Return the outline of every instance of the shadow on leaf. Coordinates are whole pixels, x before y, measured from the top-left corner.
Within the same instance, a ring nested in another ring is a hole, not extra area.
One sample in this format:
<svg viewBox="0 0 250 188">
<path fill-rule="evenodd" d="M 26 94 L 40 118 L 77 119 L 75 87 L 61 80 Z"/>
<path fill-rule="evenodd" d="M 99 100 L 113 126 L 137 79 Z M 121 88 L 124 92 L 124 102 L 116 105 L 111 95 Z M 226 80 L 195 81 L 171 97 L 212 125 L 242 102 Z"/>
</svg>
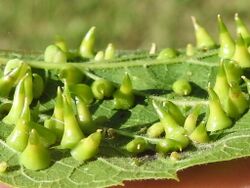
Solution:
<svg viewBox="0 0 250 188">
<path fill-rule="evenodd" d="M 109 122 L 110 122 L 109 127 L 112 128 L 118 128 L 124 124 L 130 117 L 131 116 L 131 112 L 127 110 L 121 110 L 117 111 L 110 119 Z"/>
<path fill-rule="evenodd" d="M 12 166 L 9 166 L 8 168 L 8 172 L 12 172 L 17 171 L 20 169 L 20 165 L 16 165 Z"/>
<path fill-rule="evenodd" d="M 163 95 L 171 93 L 171 91 L 170 90 L 158 89 L 150 89 L 146 90 L 140 91 L 141 92 L 148 95 Z"/>
<path fill-rule="evenodd" d="M 207 91 L 203 89 L 196 84 L 192 82 L 191 83 L 192 91 L 191 95 L 195 97 L 203 98 L 207 98 L 208 96 L 208 95 Z"/>
</svg>

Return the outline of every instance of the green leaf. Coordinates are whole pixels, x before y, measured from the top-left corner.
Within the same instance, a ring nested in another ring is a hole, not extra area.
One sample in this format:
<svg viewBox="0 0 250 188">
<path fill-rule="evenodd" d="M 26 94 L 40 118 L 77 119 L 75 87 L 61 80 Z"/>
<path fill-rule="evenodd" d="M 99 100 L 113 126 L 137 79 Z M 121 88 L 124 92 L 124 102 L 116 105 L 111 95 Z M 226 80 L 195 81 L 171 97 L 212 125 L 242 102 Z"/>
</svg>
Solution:
<svg viewBox="0 0 250 188">
<path fill-rule="evenodd" d="M 35 171 L 28 170 L 19 165 L 18 159 L 19 153 L 13 150 L 6 145 L 5 140 L 11 131 L 12 127 L 0 122 L 0 161 L 6 161 L 9 167 L 5 173 L 0 174 L 0 181 L 16 187 L 104 187 L 121 184 L 125 180 L 154 179 L 178 179 L 177 174 L 178 171 L 196 165 L 229 160 L 246 156 L 250 156 L 250 130 L 249 126 L 250 118 L 250 111 L 237 121 L 233 127 L 222 132 L 212 135 L 212 142 L 204 144 L 191 145 L 180 153 L 180 160 L 175 161 L 171 160 L 169 156 L 162 156 L 155 154 L 146 154 L 139 157 L 132 156 L 121 148 L 131 139 L 127 137 L 115 135 L 115 138 L 105 138 L 101 146 L 100 151 L 96 159 L 82 163 L 78 162 L 71 157 L 68 151 L 55 149 L 51 148 L 53 161 L 51 165 L 47 170 Z M 192 107 L 198 104 L 202 105 L 202 111 L 205 112 L 207 105 L 207 97 L 206 88 L 209 82 L 214 83 L 216 72 L 219 60 L 217 56 L 217 50 L 213 50 L 206 52 L 201 52 L 192 58 L 182 55 L 172 60 L 158 60 L 144 52 L 124 52 L 120 53 L 119 58 L 115 60 L 107 62 L 87 62 L 58 65 L 48 64 L 42 61 L 42 56 L 34 54 L 21 54 L 9 52 L 0 52 L 0 63 L 4 64 L 8 59 L 18 57 L 23 59 L 29 63 L 32 67 L 52 70 L 61 68 L 70 65 L 76 66 L 92 79 L 103 77 L 117 84 L 120 83 L 125 72 L 128 72 L 131 76 L 137 97 L 137 104 L 132 109 L 128 110 L 118 111 L 114 109 L 112 99 L 101 101 L 97 101 L 91 105 L 90 109 L 95 119 L 101 116 L 106 116 L 109 120 L 105 125 L 105 127 L 127 132 L 134 131 L 143 135 L 147 127 L 159 120 L 152 106 L 151 100 L 165 101 L 170 100 L 179 106 L 185 114 Z M 171 91 L 171 85 L 178 78 L 185 78 L 189 80 L 193 83 L 193 91 L 191 96 L 187 97 L 182 97 L 174 95 Z M 48 115 L 54 104 L 53 97 L 46 96 L 46 100 L 42 101 L 40 109 L 40 115 Z"/>
<path fill-rule="evenodd" d="M 192 58 L 188 58 L 182 55 L 174 59 L 158 60 L 151 57 L 147 57 L 144 53 L 137 55 L 133 58 L 129 55 L 125 55 L 118 59 L 110 61 L 95 62 L 73 63 L 61 63 L 59 67 L 58 64 L 52 64 L 46 63 L 40 60 L 40 56 L 36 57 L 32 55 L 29 56 L 24 54 L 22 57 L 20 54 L 20 58 L 24 58 L 25 61 L 35 68 L 54 69 L 63 69 L 68 66 L 74 66 L 78 68 L 89 76 L 92 76 L 93 78 L 100 77 L 107 79 L 115 83 L 121 83 L 123 77 L 120 75 L 124 75 L 127 72 L 131 77 L 134 89 L 139 90 L 152 90 L 157 89 L 166 90 L 170 90 L 173 82 L 179 78 L 183 78 L 192 82 L 203 89 L 207 87 L 208 82 L 214 82 L 214 79 L 219 60 L 216 54 L 218 52 L 213 50 L 205 53 L 200 53 L 196 56 Z M 12 58 L 16 57 L 16 54 L 13 55 L 0 53 L 0 63 L 5 63 L 10 57 Z"/>
</svg>

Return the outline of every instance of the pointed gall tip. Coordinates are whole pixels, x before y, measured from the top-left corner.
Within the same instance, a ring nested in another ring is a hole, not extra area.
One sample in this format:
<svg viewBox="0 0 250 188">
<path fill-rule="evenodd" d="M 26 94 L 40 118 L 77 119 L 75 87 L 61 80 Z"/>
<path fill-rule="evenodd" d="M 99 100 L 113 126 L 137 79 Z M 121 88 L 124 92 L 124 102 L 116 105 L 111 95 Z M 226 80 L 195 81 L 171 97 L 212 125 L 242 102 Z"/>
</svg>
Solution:
<svg viewBox="0 0 250 188">
<path fill-rule="evenodd" d="M 130 77 L 128 73 L 129 72 L 125 72 L 125 76 L 123 77 L 122 84 L 123 86 L 123 84 L 128 86 L 132 86 L 131 78 Z"/>
<path fill-rule="evenodd" d="M 63 102 L 64 104 L 68 104 L 67 96 L 64 94 L 62 94 Z"/>
<path fill-rule="evenodd" d="M 221 65 L 219 66 L 223 66 L 224 62 L 224 59 L 221 59 L 219 64 Z"/>
<path fill-rule="evenodd" d="M 235 13 L 234 17 L 235 21 L 239 20 L 239 16 L 238 13 Z"/>
<path fill-rule="evenodd" d="M 104 131 L 101 129 L 97 129 L 96 132 L 100 132 L 100 133 Z"/>
<path fill-rule="evenodd" d="M 149 53 L 150 55 L 154 55 L 156 52 L 156 47 L 157 49 L 156 44 L 157 43 L 152 43 L 150 48 Z"/>
<path fill-rule="evenodd" d="M 107 49 L 108 48 L 113 48 L 114 47 L 113 43 L 108 43 Z"/>
<path fill-rule="evenodd" d="M 78 103 L 79 103 L 80 100 L 78 96 L 75 96 L 74 98 L 77 104 Z"/>
<path fill-rule="evenodd" d="M 188 90 L 184 90 L 184 95 L 188 95 L 189 91 L 188 93 Z"/>
<path fill-rule="evenodd" d="M 57 88 L 57 94 L 61 94 L 62 92 L 61 87 L 59 85 Z"/>
<path fill-rule="evenodd" d="M 37 129 L 32 128 L 32 130 L 30 132 L 29 139 L 29 143 L 33 145 L 35 145 L 39 143 L 39 136 L 36 130 Z"/>
<path fill-rule="evenodd" d="M 219 13 L 217 17 L 218 18 L 217 21 L 218 19 L 219 31 L 222 32 L 227 32 L 227 29 L 223 21 L 222 20 L 221 16 L 220 15 Z"/>
<path fill-rule="evenodd" d="M 91 32 L 95 32 L 96 28 L 95 26 L 92 26 L 89 31 Z"/>
<path fill-rule="evenodd" d="M 240 33 L 237 35 L 236 44 L 240 45 L 244 45 L 244 41 L 242 35 Z"/>
<path fill-rule="evenodd" d="M 219 25 L 222 25 L 223 24 L 222 21 L 220 13 L 219 15 L 218 13 L 217 18 Z"/>
<path fill-rule="evenodd" d="M 36 130 L 33 128 L 30 132 L 30 134 L 36 134 Z"/>
<path fill-rule="evenodd" d="M 208 82 L 208 84 L 207 88 L 210 89 L 211 89 L 211 82 Z"/>
<path fill-rule="evenodd" d="M 27 72 L 24 76 L 23 78 L 25 79 L 29 76 L 29 72 Z"/>
<path fill-rule="evenodd" d="M 104 89 L 100 89 L 99 91 L 103 96 L 105 92 L 104 93 Z"/>
<path fill-rule="evenodd" d="M 242 75 L 241 78 L 246 82 L 249 80 L 245 77 L 247 76 Z"/>
<path fill-rule="evenodd" d="M 64 85 L 64 89 L 68 87 L 68 83 L 66 79 L 64 79 L 66 78 L 62 79 L 62 81 Z"/>
<path fill-rule="evenodd" d="M 85 35 L 84 39 L 87 40 L 91 39 L 90 38 L 95 36 L 95 31 L 96 27 L 94 26 L 90 28 Z"/>
<path fill-rule="evenodd" d="M 191 16 L 191 19 L 193 23 L 196 23 L 196 18 L 193 16 Z"/>
<path fill-rule="evenodd" d="M 155 109 L 157 106 L 158 106 L 155 100 L 152 100 L 152 104 Z"/>
<path fill-rule="evenodd" d="M 127 72 L 125 72 L 125 76 L 123 77 L 129 77 L 129 73 Z"/>
<path fill-rule="evenodd" d="M 191 16 L 191 18 L 193 25 L 193 26 L 196 31 L 199 27 L 199 23 L 198 25 L 196 18 L 193 16 Z"/>
<path fill-rule="evenodd" d="M 223 27 L 223 22 L 221 17 L 219 13 L 217 16 L 217 20 L 220 28 L 220 31 Z"/>
</svg>

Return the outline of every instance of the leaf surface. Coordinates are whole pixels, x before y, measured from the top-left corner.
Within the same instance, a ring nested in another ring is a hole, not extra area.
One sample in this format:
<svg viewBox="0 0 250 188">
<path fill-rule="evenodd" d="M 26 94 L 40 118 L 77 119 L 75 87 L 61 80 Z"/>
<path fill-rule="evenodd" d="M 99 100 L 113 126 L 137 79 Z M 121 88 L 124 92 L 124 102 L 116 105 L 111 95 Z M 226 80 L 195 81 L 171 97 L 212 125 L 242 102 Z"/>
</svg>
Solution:
<svg viewBox="0 0 250 188">
<path fill-rule="evenodd" d="M 176 161 L 171 160 L 169 156 L 162 156 L 154 154 L 146 154 L 139 157 L 132 156 L 123 150 L 122 147 L 130 138 L 119 137 L 112 139 L 106 138 L 101 146 L 100 151 L 96 159 L 82 163 L 78 162 L 71 157 L 68 151 L 51 149 L 53 161 L 51 167 L 45 170 L 39 171 L 30 171 L 20 166 L 18 160 L 18 153 L 6 145 L 5 141 L 13 127 L 0 122 L 0 161 L 6 161 L 9 165 L 8 172 L 0 174 L 0 181 L 15 187 L 59 187 L 63 188 L 72 187 L 106 187 L 121 184 L 125 180 L 154 179 L 177 179 L 177 171 L 200 164 L 223 161 L 250 156 L 250 112 L 247 112 L 230 128 L 217 135 L 214 140 L 207 144 L 203 144 L 191 145 L 181 153 L 181 159 Z M 195 57 L 189 58 L 182 55 L 176 59 L 170 60 L 159 61 L 143 52 L 131 53 L 128 52 L 121 55 L 116 61 L 108 62 L 90 62 L 74 63 L 60 66 L 47 64 L 42 61 L 42 55 L 37 55 L 23 54 L 4 52 L 0 52 L 0 61 L 3 65 L 8 59 L 16 57 L 21 58 L 28 62 L 32 66 L 37 68 L 58 69 L 70 65 L 76 66 L 90 77 L 95 79 L 100 77 L 105 78 L 117 84 L 121 83 L 125 71 L 131 75 L 133 84 L 135 91 L 138 95 L 137 100 L 137 105 L 130 110 L 118 111 L 113 108 L 113 103 L 111 99 L 93 103 L 90 109 L 94 117 L 106 116 L 109 120 L 106 127 L 124 131 L 130 131 L 135 130 L 139 132 L 159 120 L 151 104 L 152 99 L 160 101 L 170 100 L 179 105 L 184 113 L 186 114 L 189 109 L 197 104 L 201 104 L 204 112 L 207 106 L 207 97 L 206 88 L 209 82 L 214 83 L 218 62 L 217 51 L 211 51 L 199 53 Z M 185 78 L 193 82 L 193 91 L 191 97 L 181 97 L 174 95 L 171 91 L 171 85 L 178 78 Z M 42 102 L 41 107 L 41 113 L 45 113 L 53 108 L 53 99 Z"/>
</svg>

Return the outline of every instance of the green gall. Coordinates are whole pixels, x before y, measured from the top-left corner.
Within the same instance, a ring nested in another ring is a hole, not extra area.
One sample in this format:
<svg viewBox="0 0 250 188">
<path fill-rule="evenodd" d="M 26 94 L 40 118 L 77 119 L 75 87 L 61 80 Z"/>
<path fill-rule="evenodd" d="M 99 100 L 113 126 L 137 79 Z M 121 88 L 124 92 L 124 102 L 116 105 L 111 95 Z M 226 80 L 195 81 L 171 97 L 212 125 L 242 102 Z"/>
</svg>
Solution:
<svg viewBox="0 0 250 188">
<path fill-rule="evenodd" d="M 6 141 L 7 145 L 14 149 L 14 150 L 22 152 L 26 147 L 28 142 L 29 134 L 31 127 L 28 121 L 27 121 L 22 118 L 18 120 L 15 126 L 15 127 L 11 133 L 7 138 Z"/>
<path fill-rule="evenodd" d="M 189 95 L 191 93 L 192 89 L 190 84 L 187 80 L 183 79 L 179 79 L 175 81 L 172 86 L 173 91 L 177 94 L 183 96 Z"/>
<path fill-rule="evenodd" d="M 100 100 L 105 98 L 106 97 L 111 97 L 114 91 L 114 85 L 109 81 L 105 79 L 100 79 L 96 80 L 92 83 L 91 88 L 93 94 L 95 98 Z"/>
<path fill-rule="evenodd" d="M 4 117 L 2 121 L 7 124 L 15 124 L 19 118 L 22 112 L 25 100 L 25 92 L 24 83 L 24 79 L 22 79 L 18 84 L 15 90 L 13 99 L 12 106 L 8 114 Z"/>
<path fill-rule="evenodd" d="M 206 129 L 206 125 L 205 122 L 202 122 L 201 124 L 197 126 L 194 130 L 189 136 L 189 137 L 193 142 L 200 143 L 207 143 L 209 140 L 208 134 Z"/>
<path fill-rule="evenodd" d="M 211 87 L 208 87 L 209 99 L 209 113 L 207 122 L 206 127 L 207 131 L 213 132 L 216 131 L 228 128 L 228 127 L 232 126 L 232 122 L 230 118 L 228 117 L 223 109 L 221 104 L 219 98 L 215 92 Z"/>
<path fill-rule="evenodd" d="M 109 43 L 106 49 L 104 54 L 104 58 L 105 60 L 109 60 L 114 59 L 115 55 L 115 48 L 113 44 L 111 43 Z"/>
<path fill-rule="evenodd" d="M 67 58 L 66 55 L 58 46 L 54 45 L 50 45 L 45 49 L 44 56 L 44 61 L 48 63 L 65 63 L 67 62 Z"/>
<path fill-rule="evenodd" d="M 180 131 L 182 127 L 180 127 L 178 131 L 174 131 L 170 134 L 166 134 L 166 136 L 165 137 L 169 139 L 175 140 L 176 141 L 180 144 L 181 148 L 181 150 L 187 147 L 190 142 L 190 141 L 186 133 L 186 131 L 182 131 L 182 132 Z"/>
<path fill-rule="evenodd" d="M 96 55 L 95 56 L 94 60 L 97 61 L 98 61 L 104 60 L 104 52 L 102 51 L 98 51 Z"/>
<path fill-rule="evenodd" d="M 192 56 L 195 54 L 195 50 L 193 45 L 189 43 L 188 45 L 187 43 L 186 50 L 186 55 L 191 57 Z"/>
<path fill-rule="evenodd" d="M 136 138 L 135 138 L 131 141 L 128 143 L 127 143 L 125 147 L 127 151 L 131 153 L 136 154 L 140 153 L 144 151 L 148 148 L 148 143 L 145 139 L 138 137 Z"/>
<path fill-rule="evenodd" d="M 92 121 L 92 117 L 88 108 L 88 107 L 80 98 L 76 97 L 75 101 L 76 101 L 77 112 L 78 114 L 78 118 L 80 122 L 88 122 L 88 123 Z"/>
<path fill-rule="evenodd" d="M 173 151 L 180 151 L 182 148 L 181 144 L 177 141 L 172 139 L 166 138 L 162 139 L 160 139 L 156 144 L 156 151 L 159 153 L 165 154 L 170 152 Z"/>
<path fill-rule="evenodd" d="M 57 138 L 56 134 L 49 129 L 45 127 L 44 126 L 39 124 L 32 121 L 30 123 L 32 128 L 36 130 L 39 135 L 40 142 L 45 146 L 43 147 L 48 147 L 56 143 Z"/>
<path fill-rule="evenodd" d="M 161 122 L 156 122 L 147 129 L 147 136 L 151 138 L 156 138 L 161 136 L 164 132 L 164 127 Z"/>
<path fill-rule="evenodd" d="M 70 89 L 71 84 L 70 86 L 66 80 L 64 80 L 63 95 L 72 107 L 73 110 L 74 108 L 73 102 L 74 103 L 72 98 L 72 94 L 73 94 Z M 74 86 L 78 84 L 72 84 Z"/>
<path fill-rule="evenodd" d="M 20 66 L 23 62 L 22 60 L 18 59 L 13 59 L 9 60 L 6 64 L 4 68 L 4 75 L 5 75 L 9 74 L 12 70 Z"/>
<path fill-rule="evenodd" d="M 158 55 L 157 58 L 158 60 L 171 59 L 177 57 L 178 53 L 175 49 L 171 48 L 166 48 L 162 50 L 161 51 Z"/>
<path fill-rule="evenodd" d="M 19 73 L 18 68 L 16 68 L 14 69 L 7 75 L 1 78 L 0 79 L 0 96 L 3 97 L 8 97 L 11 90 L 14 85 L 15 79 L 12 78 L 15 78 L 18 73 Z"/>
<path fill-rule="evenodd" d="M 187 132 L 188 135 L 192 133 L 196 127 L 198 117 L 200 112 L 201 106 L 197 105 L 198 106 L 195 106 L 193 110 L 191 112 L 187 117 L 185 120 L 184 127 L 184 128 Z"/>
<path fill-rule="evenodd" d="M 127 94 L 131 94 L 133 89 L 131 80 L 129 74 L 126 73 L 122 81 L 120 88 L 119 88 L 122 93 Z"/>
<path fill-rule="evenodd" d="M 238 118 L 248 109 L 249 108 L 249 104 L 248 100 L 246 96 L 241 90 L 240 86 L 236 83 L 232 83 L 230 84 L 229 95 L 229 99 L 230 99 L 232 103 L 235 107 L 236 108 L 239 115 L 238 116 L 236 115 L 237 113 L 235 115 L 236 117 L 234 118 Z"/>
<path fill-rule="evenodd" d="M 196 20 L 195 17 L 191 16 L 193 17 L 191 17 L 195 32 L 196 43 L 196 47 L 200 49 L 210 49 L 216 47 L 216 45 L 213 39 L 212 38 L 205 29 L 205 28 L 199 25 Z"/>
<path fill-rule="evenodd" d="M 91 104 L 89 103 L 93 102 L 94 98 L 92 91 L 90 87 L 91 86 L 89 86 L 85 84 L 73 84 L 69 86 L 70 93 L 71 93 L 76 96 L 80 98 L 87 104 Z"/>
<path fill-rule="evenodd" d="M 0 79 L 0 96 L 3 97 L 7 97 L 9 94 L 11 90 L 22 78 L 25 75 L 28 68 L 27 64 L 20 62 L 14 69 L 10 68 L 10 71 Z M 10 61 L 14 61 L 11 60 L 6 64 L 13 64 Z"/>
<path fill-rule="evenodd" d="M 232 58 L 234 54 L 235 46 L 234 42 L 227 28 L 222 20 L 220 15 L 218 15 L 219 34 L 220 47 L 219 52 L 219 57 L 226 59 L 228 58 Z"/>
<path fill-rule="evenodd" d="M 241 35 L 238 35 L 238 37 L 236 41 L 235 52 L 233 57 L 231 58 L 234 60 L 238 63 L 240 67 L 245 68 L 246 68 L 250 67 L 250 55 L 248 51 L 247 47 Z"/>
<path fill-rule="evenodd" d="M 182 126 L 184 124 L 185 118 L 178 106 L 174 104 L 174 103 L 170 101 L 166 101 L 164 104 L 164 108 L 165 106 L 172 117 L 173 117 L 178 124 Z"/>
<path fill-rule="evenodd" d="M 125 77 L 124 77 L 120 87 L 115 91 L 113 95 L 114 99 L 114 108 L 117 109 L 123 109 L 125 110 L 131 108 L 134 104 L 134 95 L 132 89 L 132 83 L 128 74 L 126 74 Z"/>
<path fill-rule="evenodd" d="M 225 72 L 223 64 L 223 62 L 222 62 L 219 67 L 219 69 L 216 76 L 216 82 L 215 80 L 214 90 L 219 98 L 222 105 L 224 108 L 227 99 L 229 90 L 229 86 L 227 78 Z"/>
<path fill-rule="evenodd" d="M 77 113 L 77 119 L 79 123 L 80 128 L 81 128 L 84 133 L 88 133 L 89 134 L 94 132 L 95 130 L 96 132 L 97 127 L 95 123 L 92 118 L 92 116 L 87 105 L 85 104 L 86 103 L 79 98 L 77 97 L 75 98 Z"/>
<path fill-rule="evenodd" d="M 32 89 L 33 97 L 34 99 L 38 99 L 42 95 L 45 88 L 44 80 L 43 79 L 39 74 L 33 73 L 32 76 Z"/>
<path fill-rule="evenodd" d="M 19 161 L 21 165 L 30 170 L 41 170 L 49 167 L 51 160 L 50 154 L 48 149 L 43 146 L 40 141 L 39 136 L 35 129 L 32 129 L 29 135 L 29 138 L 28 143 L 26 147 L 19 157 Z"/>
<path fill-rule="evenodd" d="M 85 161 L 90 159 L 94 157 L 98 152 L 102 137 L 101 130 L 97 130 L 95 133 L 93 133 L 87 137 L 82 139 L 70 152 L 73 158 L 79 161 Z"/>
<path fill-rule="evenodd" d="M 242 77 L 243 71 L 241 67 L 240 67 L 238 63 L 232 60 L 223 60 L 223 63 L 222 63 L 224 67 L 225 72 L 227 79 L 227 80 L 229 84 L 235 82 L 233 83 L 241 84 L 239 83 L 243 80 L 241 80 L 241 75 Z"/>
<path fill-rule="evenodd" d="M 250 43 L 250 34 L 248 29 L 245 24 L 240 18 L 238 14 L 239 13 L 236 13 L 234 19 L 235 19 L 236 27 L 236 31 L 238 35 L 241 35 L 247 45 L 248 47 Z"/>
<path fill-rule="evenodd" d="M 94 56 L 94 52 L 95 36 L 95 29 L 96 29 L 95 27 L 91 27 L 89 31 L 87 32 L 82 41 L 80 47 L 79 51 L 80 55 L 84 58 L 92 58 Z"/>
<path fill-rule="evenodd" d="M 63 107 L 64 109 L 63 101 L 62 92 L 60 88 L 61 87 L 57 87 L 57 95 L 55 100 L 55 104 L 53 114 L 51 118 L 46 120 L 44 123 L 44 126 L 49 129 L 54 133 L 57 135 L 57 140 L 60 140 L 62 137 L 64 129 L 64 112 Z"/>
<path fill-rule="evenodd" d="M 72 66 L 68 65 L 68 66 L 60 71 L 59 76 L 63 81 L 64 78 L 69 85 L 73 84 L 77 84 L 79 83 L 83 80 L 84 76 L 84 75 L 81 70 L 74 66 Z"/>
<path fill-rule="evenodd" d="M 134 96 L 132 95 L 127 95 L 118 91 L 116 91 L 113 96 L 114 98 L 114 108 L 117 109 L 121 109 L 126 110 L 130 108 L 134 105 Z"/>
<path fill-rule="evenodd" d="M 16 85 L 19 81 L 25 74 L 27 70 L 28 68 L 29 70 L 29 66 L 28 64 L 23 62 L 22 60 L 18 59 L 13 59 L 9 60 L 6 64 L 4 68 L 4 76 L 8 75 L 13 70 L 16 68 L 18 68 L 18 73 L 14 76 L 12 77 L 15 78 L 15 83 Z"/>
<path fill-rule="evenodd" d="M 28 104 L 32 104 L 31 103 L 33 99 L 33 82 L 31 70 L 29 70 L 24 77 L 24 83 L 25 97 L 28 102 Z"/>
<path fill-rule="evenodd" d="M 156 112 L 160 119 L 160 121 L 162 124 L 164 128 L 166 136 L 173 135 L 171 134 L 176 133 L 185 134 L 186 133 L 185 129 L 178 124 L 170 113 L 161 106 L 159 105 L 154 101 L 153 102 L 153 106 Z"/>
<path fill-rule="evenodd" d="M 55 43 L 55 45 L 61 49 L 64 53 L 67 53 L 68 52 L 68 48 L 66 43 L 64 39 L 60 37 L 57 37 Z"/>
<path fill-rule="evenodd" d="M 64 130 L 61 142 L 61 147 L 67 149 L 65 148 L 72 149 L 84 136 L 75 117 L 72 107 L 70 104 L 70 100 L 69 102 L 64 94 L 63 96 L 64 115 Z"/>
</svg>

